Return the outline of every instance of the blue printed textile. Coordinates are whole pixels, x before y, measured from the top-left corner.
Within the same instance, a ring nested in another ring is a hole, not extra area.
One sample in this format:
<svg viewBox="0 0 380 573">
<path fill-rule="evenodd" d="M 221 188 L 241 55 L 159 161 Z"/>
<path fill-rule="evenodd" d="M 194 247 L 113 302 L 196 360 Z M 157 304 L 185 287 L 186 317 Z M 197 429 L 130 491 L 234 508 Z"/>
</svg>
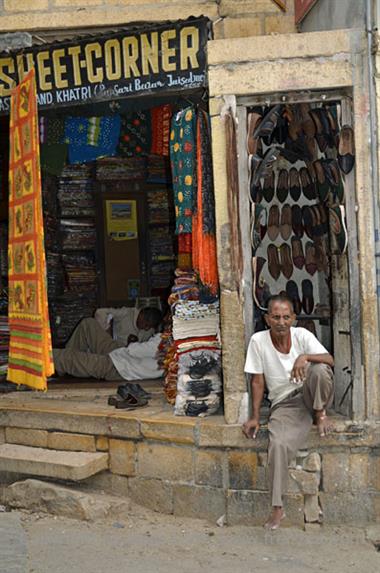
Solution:
<svg viewBox="0 0 380 573">
<path fill-rule="evenodd" d="M 93 117 L 67 117 L 65 123 L 65 133 L 64 142 L 68 144 L 68 151 L 69 163 L 84 163 L 93 161 L 101 157 L 108 157 L 116 155 L 116 150 L 119 138 L 121 125 L 121 119 L 119 115 L 111 115 L 113 116 Z"/>
</svg>

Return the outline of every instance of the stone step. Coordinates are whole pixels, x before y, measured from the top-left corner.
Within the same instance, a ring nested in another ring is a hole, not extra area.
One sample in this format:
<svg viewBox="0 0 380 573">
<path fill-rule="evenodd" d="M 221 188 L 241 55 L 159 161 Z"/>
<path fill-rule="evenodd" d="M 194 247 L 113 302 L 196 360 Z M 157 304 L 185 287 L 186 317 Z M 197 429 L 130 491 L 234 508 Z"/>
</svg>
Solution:
<svg viewBox="0 0 380 573">
<path fill-rule="evenodd" d="M 108 454 L 101 452 L 83 452 L 63 451 L 33 447 L 13 444 L 2 444 L 0 447 L 0 471 L 9 472 L 13 472 L 21 474 L 76 481 L 82 480 L 108 468 Z"/>
</svg>

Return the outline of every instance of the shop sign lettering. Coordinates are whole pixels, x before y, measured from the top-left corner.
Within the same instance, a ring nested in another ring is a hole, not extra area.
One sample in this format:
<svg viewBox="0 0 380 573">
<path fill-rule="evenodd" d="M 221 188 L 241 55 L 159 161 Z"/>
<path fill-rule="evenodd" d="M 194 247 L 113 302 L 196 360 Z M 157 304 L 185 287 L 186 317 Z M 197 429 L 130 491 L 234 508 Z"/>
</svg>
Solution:
<svg viewBox="0 0 380 573">
<path fill-rule="evenodd" d="M 134 32 L 119 32 L 97 38 L 92 37 L 75 41 L 57 43 L 26 49 L 19 53 L 0 54 L 0 113 L 9 112 L 11 90 L 34 64 L 36 70 L 38 104 L 40 108 L 49 108 L 55 106 L 85 103 L 91 100 L 109 100 L 121 97 L 153 93 L 158 91 L 191 89 L 205 86 L 207 30 L 207 18 L 196 18 L 164 25 L 150 27 Z"/>
</svg>

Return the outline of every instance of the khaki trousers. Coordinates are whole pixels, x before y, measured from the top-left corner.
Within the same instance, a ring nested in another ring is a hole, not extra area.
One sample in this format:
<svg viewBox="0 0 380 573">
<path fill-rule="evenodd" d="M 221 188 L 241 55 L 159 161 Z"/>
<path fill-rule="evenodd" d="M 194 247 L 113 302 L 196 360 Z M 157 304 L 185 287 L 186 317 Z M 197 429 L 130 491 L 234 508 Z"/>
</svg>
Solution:
<svg viewBox="0 0 380 573">
<path fill-rule="evenodd" d="M 309 364 L 306 379 L 299 393 L 284 400 L 274 406 L 271 410 L 268 424 L 269 436 L 268 461 L 269 485 L 271 496 L 272 506 L 283 506 L 283 496 L 287 492 L 288 484 L 288 465 L 294 458 L 298 450 L 304 446 L 313 422 L 313 410 L 321 410 L 330 406 L 333 399 L 333 373 L 330 367 L 324 364 Z"/>
<path fill-rule="evenodd" d="M 56 371 L 58 375 L 68 374 L 76 377 L 93 378 L 109 380 L 119 380 L 123 379 L 115 368 L 111 359 L 109 353 L 116 349 L 124 346 L 124 344 L 113 340 L 111 336 L 104 330 L 94 318 L 86 318 L 81 321 L 74 331 L 71 337 L 66 345 L 65 349 L 53 349 L 53 357 Z"/>
</svg>

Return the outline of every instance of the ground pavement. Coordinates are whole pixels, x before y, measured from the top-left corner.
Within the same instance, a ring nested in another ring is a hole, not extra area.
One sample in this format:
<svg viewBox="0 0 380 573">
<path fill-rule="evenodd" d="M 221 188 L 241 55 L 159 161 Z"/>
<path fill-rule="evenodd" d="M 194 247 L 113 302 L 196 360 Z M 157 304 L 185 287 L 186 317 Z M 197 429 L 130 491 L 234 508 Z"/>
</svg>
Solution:
<svg viewBox="0 0 380 573">
<path fill-rule="evenodd" d="M 0 514 L 0 573 L 179 573 L 200 573 L 204 571 L 223 573 L 279 573 L 313 573 L 325 571 L 331 573 L 374 573 L 380 570 L 380 553 L 373 544 L 365 540 L 365 530 L 331 527 L 308 531 L 292 528 L 285 528 L 267 534 L 262 528 L 242 527 L 221 527 L 198 520 L 183 519 L 160 515 L 135 506 L 127 517 L 119 521 L 110 520 L 93 523 L 37 513 L 13 512 Z"/>
</svg>

